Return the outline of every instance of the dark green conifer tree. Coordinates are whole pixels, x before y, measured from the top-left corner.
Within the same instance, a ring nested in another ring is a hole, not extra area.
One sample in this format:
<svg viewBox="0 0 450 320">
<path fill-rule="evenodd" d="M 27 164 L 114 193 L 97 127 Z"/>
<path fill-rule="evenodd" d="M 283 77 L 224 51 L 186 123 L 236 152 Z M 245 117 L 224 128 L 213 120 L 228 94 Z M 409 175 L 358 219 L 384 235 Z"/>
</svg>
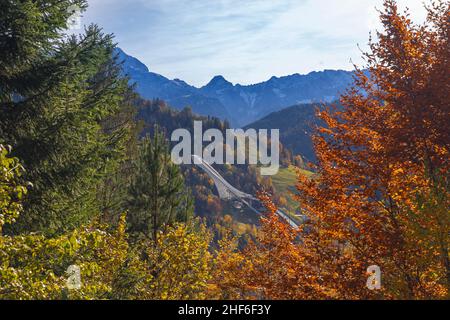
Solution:
<svg viewBox="0 0 450 320">
<path fill-rule="evenodd" d="M 121 74 L 120 66 L 113 57 L 114 44 L 110 35 L 104 35 L 96 25 L 87 26 L 83 35 L 69 36 L 64 34 L 71 13 L 69 9 L 76 5 L 83 10 L 87 5 L 86 0 L 10 0 L 0 2 L 0 141 L 15 147 L 13 156 L 20 158 L 26 170 L 24 179 L 32 182 L 34 186 L 24 203 L 24 211 L 13 228 L 4 227 L 8 232 L 37 231 L 53 233 L 69 230 L 89 220 L 101 210 L 97 197 L 97 188 L 123 157 L 132 122 L 119 120 L 130 103 L 125 101 L 130 89 Z"/>
<path fill-rule="evenodd" d="M 193 214 L 193 204 L 191 196 L 184 182 L 184 179 L 179 167 L 172 162 L 169 150 L 169 145 L 164 135 L 156 125 L 153 132 L 153 137 L 147 136 L 141 141 L 139 148 L 139 154 L 134 167 L 135 173 L 129 189 L 129 203 L 128 224 L 131 232 L 138 238 L 142 237 L 156 239 L 158 231 L 176 221 L 184 222 L 189 220 Z"/>
</svg>

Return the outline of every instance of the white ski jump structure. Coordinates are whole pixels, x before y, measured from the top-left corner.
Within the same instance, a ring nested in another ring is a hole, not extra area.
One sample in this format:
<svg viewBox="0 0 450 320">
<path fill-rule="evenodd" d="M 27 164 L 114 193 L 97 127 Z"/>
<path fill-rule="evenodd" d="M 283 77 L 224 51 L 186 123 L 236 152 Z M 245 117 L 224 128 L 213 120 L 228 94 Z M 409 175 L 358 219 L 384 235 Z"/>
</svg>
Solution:
<svg viewBox="0 0 450 320">
<path fill-rule="evenodd" d="M 253 211 L 259 215 L 261 215 L 261 213 L 253 207 L 249 201 L 255 201 L 259 202 L 259 199 L 249 194 L 243 192 L 237 189 L 227 182 L 210 164 L 205 161 L 198 155 L 193 155 L 192 158 L 194 164 L 198 166 L 209 175 L 210 178 L 212 178 L 218 191 L 220 198 L 224 200 L 235 200 L 240 202 L 244 204 Z M 281 217 L 285 221 L 293 228 L 299 228 L 298 224 L 291 218 L 287 214 L 280 210 L 277 210 L 277 215 Z"/>
</svg>

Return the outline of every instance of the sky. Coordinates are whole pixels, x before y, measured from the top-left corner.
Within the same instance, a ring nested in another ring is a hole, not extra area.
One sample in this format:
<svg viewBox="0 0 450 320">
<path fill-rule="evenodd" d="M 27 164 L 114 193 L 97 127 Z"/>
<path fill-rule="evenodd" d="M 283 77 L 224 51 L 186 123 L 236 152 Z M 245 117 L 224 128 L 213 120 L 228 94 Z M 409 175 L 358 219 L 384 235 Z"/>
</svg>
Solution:
<svg viewBox="0 0 450 320">
<path fill-rule="evenodd" d="M 361 49 L 366 49 L 370 31 L 379 29 L 376 8 L 381 8 L 382 0 L 115 0 L 90 0 L 88 9 L 81 18 L 82 24 L 97 23 L 108 33 L 113 33 L 118 44 L 124 51 L 146 64 L 150 70 L 172 79 L 178 78 L 198 87 L 205 85 L 216 75 L 222 75 L 231 83 L 252 84 L 268 80 L 273 76 L 281 76 L 330 69 L 353 70 L 352 62 L 362 66 Z M 423 21 L 425 14 L 422 0 L 398 0 L 401 9 L 408 5 L 414 21 Z"/>
</svg>

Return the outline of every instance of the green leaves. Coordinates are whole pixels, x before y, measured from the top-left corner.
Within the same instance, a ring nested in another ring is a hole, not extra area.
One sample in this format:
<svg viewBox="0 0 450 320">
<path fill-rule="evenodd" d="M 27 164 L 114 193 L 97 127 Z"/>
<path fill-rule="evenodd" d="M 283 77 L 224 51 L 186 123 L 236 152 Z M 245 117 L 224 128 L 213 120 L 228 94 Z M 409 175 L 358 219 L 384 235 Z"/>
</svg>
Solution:
<svg viewBox="0 0 450 320">
<path fill-rule="evenodd" d="M 27 188 L 20 184 L 19 179 L 24 170 L 16 158 L 9 157 L 10 150 L 4 146 L 0 144 L 0 235 L 4 224 L 9 223 L 13 223 L 20 213 L 22 209 L 21 201 L 23 197 L 27 192 Z"/>
</svg>

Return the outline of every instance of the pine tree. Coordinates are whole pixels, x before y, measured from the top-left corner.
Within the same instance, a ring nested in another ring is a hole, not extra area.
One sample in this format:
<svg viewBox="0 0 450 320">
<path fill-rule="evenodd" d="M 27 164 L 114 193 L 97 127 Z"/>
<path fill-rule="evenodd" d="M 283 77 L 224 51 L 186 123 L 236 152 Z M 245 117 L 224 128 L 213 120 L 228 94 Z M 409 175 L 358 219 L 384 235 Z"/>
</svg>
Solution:
<svg viewBox="0 0 450 320">
<path fill-rule="evenodd" d="M 122 78 L 121 69 L 113 56 L 114 45 L 111 36 L 103 34 L 97 26 L 93 25 L 87 28 L 84 35 L 67 37 L 63 33 L 70 15 L 69 8 L 76 4 L 83 10 L 86 6 L 85 0 L 51 0 L 23 1 L 1 1 L 0 8 L 2 15 L 0 26 L 0 116 L 0 140 L 14 147 L 13 156 L 20 158 L 26 170 L 25 179 L 33 182 L 34 186 L 24 204 L 24 212 L 13 227 L 4 226 L 8 232 L 41 231 L 52 233 L 71 229 L 91 219 L 100 209 L 97 199 L 97 187 L 123 156 L 125 143 L 132 124 L 128 121 L 114 126 L 107 126 L 108 121 L 119 116 L 124 106 L 124 96 L 129 91 L 127 80 Z"/>
<path fill-rule="evenodd" d="M 129 214 L 128 216 L 130 232 L 138 236 L 143 235 L 147 238 L 151 238 L 156 242 L 158 231 L 173 222 L 177 221 L 181 222 L 188 221 L 193 214 L 192 201 L 190 193 L 186 191 L 184 180 L 179 167 L 171 162 L 169 150 L 169 145 L 165 138 L 164 134 L 160 132 L 159 127 L 155 125 L 153 137 L 147 136 L 142 139 L 139 148 L 139 155 L 135 165 L 135 173 L 129 191 L 129 198 L 128 202 Z"/>
</svg>

